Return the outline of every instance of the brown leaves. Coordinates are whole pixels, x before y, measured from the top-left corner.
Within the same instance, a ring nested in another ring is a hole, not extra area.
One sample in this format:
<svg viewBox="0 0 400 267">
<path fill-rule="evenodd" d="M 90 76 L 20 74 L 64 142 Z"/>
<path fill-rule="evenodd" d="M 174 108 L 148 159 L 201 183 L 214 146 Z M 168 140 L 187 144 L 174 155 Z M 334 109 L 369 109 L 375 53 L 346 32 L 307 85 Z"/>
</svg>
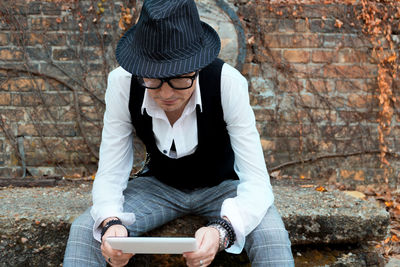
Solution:
<svg viewBox="0 0 400 267">
<path fill-rule="evenodd" d="M 378 79 L 379 116 L 377 120 L 379 124 L 378 127 L 378 133 L 379 147 L 382 152 L 380 155 L 381 164 L 384 169 L 384 179 L 386 183 L 390 174 L 390 165 L 386 157 L 386 153 L 388 149 L 386 137 L 390 134 L 392 119 L 394 115 L 393 106 L 393 80 L 397 77 L 399 57 L 396 52 L 396 46 L 392 38 L 392 27 L 394 18 L 399 15 L 399 7 L 390 2 L 384 5 L 380 5 L 374 1 L 361 0 L 362 8 L 361 12 L 357 18 L 363 22 L 363 32 L 369 36 L 371 41 L 374 46 L 373 51 L 392 52 L 389 56 L 383 56 L 378 58 L 379 62 Z"/>
<path fill-rule="evenodd" d="M 338 19 L 336 19 L 335 22 L 334 26 L 338 28 L 341 28 L 343 24 L 343 22 Z"/>
<path fill-rule="evenodd" d="M 325 187 L 321 186 L 318 187 L 314 189 L 317 191 L 322 192 L 327 192 L 327 189 Z"/>
<path fill-rule="evenodd" d="M 387 186 L 383 186 L 379 187 L 370 185 L 372 186 L 366 186 L 364 194 L 368 196 L 373 197 L 380 203 L 389 211 L 391 220 L 390 225 L 390 235 L 384 240 L 380 242 L 376 243 L 375 247 L 383 256 L 388 257 L 392 257 L 400 254 L 400 190 L 395 190 L 391 189 Z"/>
<path fill-rule="evenodd" d="M 125 31 L 127 28 L 128 25 L 129 27 L 132 23 L 133 14 L 132 16 L 133 12 L 134 13 L 136 9 L 134 8 L 132 8 L 132 12 L 131 14 L 131 9 L 125 7 L 121 5 L 121 17 L 118 24 L 119 28 Z"/>
</svg>

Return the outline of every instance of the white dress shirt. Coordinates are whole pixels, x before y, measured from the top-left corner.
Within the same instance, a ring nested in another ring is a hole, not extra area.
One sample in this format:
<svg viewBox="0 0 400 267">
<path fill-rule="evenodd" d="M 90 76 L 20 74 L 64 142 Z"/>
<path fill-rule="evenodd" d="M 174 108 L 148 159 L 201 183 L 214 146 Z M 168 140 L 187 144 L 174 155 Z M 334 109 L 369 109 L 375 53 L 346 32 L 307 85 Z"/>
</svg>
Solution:
<svg viewBox="0 0 400 267">
<path fill-rule="evenodd" d="M 221 87 L 221 99 L 224 117 L 227 127 L 235 157 L 234 168 L 240 180 L 237 190 L 237 196 L 224 200 L 221 209 L 221 216 L 226 216 L 231 222 L 236 234 L 236 243 L 226 251 L 233 253 L 240 253 L 244 246 L 245 238 L 259 223 L 273 203 L 274 199 L 269 177 L 265 164 L 259 134 L 256 128 L 254 113 L 249 103 L 248 86 L 246 79 L 234 68 L 225 63 L 222 68 Z M 126 226 L 135 222 L 135 214 L 122 211 L 124 199 L 123 190 L 126 188 L 133 162 L 133 128 L 128 105 L 130 93 L 131 74 L 119 67 L 109 73 L 108 84 L 105 96 L 106 106 L 100 151 L 99 166 L 92 189 L 93 203 L 91 214 L 95 222 L 93 230 L 94 238 L 100 241 L 101 222 L 108 217 L 118 217 Z M 196 105 L 201 105 L 201 95 L 199 82 L 197 78 L 195 91 L 185 108 L 181 117 L 171 126 L 164 112 L 149 95 L 145 92 L 142 108 L 152 117 L 153 129 L 159 151 L 167 151 L 166 155 L 172 158 L 179 158 L 193 153 L 197 146 L 197 130 Z M 176 152 L 170 150 L 173 140 L 176 148 Z"/>
</svg>

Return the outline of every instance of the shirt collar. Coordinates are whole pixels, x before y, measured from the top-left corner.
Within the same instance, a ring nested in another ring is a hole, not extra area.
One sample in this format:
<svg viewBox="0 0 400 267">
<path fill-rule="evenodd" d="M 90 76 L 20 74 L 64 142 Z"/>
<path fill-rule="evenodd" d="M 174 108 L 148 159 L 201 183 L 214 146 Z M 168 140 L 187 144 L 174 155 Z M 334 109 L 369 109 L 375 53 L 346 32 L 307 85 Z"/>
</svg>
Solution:
<svg viewBox="0 0 400 267">
<path fill-rule="evenodd" d="M 145 109 L 150 116 L 155 116 L 158 114 L 164 113 L 163 111 L 148 93 L 146 88 L 144 95 L 144 97 L 141 109 L 142 114 L 143 114 Z M 189 101 L 186 106 L 182 115 L 184 115 L 191 112 L 195 109 L 198 104 L 200 108 L 200 111 L 202 111 L 201 91 L 200 92 L 199 75 L 196 81 L 196 87 Z"/>
</svg>

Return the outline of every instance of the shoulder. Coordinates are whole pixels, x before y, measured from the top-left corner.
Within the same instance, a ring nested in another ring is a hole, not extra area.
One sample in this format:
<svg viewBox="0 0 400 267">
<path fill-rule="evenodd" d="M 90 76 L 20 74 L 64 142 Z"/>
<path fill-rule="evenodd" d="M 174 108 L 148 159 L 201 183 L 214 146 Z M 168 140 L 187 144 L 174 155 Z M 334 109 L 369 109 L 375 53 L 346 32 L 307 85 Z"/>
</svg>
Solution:
<svg viewBox="0 0 400 267">
<path fill-rule="evenodd" d="M 111 96 L 112 95 L 116 97 L 118 97 L 129 98 L 130 90 L 131 79 L 132 75 L 121 67 L 117 67 L 109 73 L 108 77 L 106 94 L 106 98 Z"/>
<path fill-rule="evenodd" d="M 123 91 L 128 91 L 130 90 L 130 86 L 131 80 L 132 75 L 121 67 L 117 67 L 109 73 L 108 78 L 107 90 L 118 91 L 122 90 Z"/>
<path fill-rule="evenodd" d="M 223 97 L 226 97 L 231 94 L 234 93 L 234 95 L 239 96 L 239 91 L 241 96 L 243 94 L 248 94 L 248 84 L 246 79 L 237 69 L 226 63 L 223 66 L 221 74 L 221 93 Z"/>
<path fill-rule="evenodd" d="M 245 77 L 235 68 L 227 63 L 224 63 L 221 73 L 221 77 L 222 83 L 224 80 L 228 80 L 241 83 L 242 85 L 243 83 L 247 84 L 247 81 Z"/>
<path fill-rule="evenodd" d="M 132 76 L 132 75 L 121 67 L 117 67 L 109 73 L 108 78 L 109 82 L 114 82 L 124 80 L 130 80 Z"/>
</svg>

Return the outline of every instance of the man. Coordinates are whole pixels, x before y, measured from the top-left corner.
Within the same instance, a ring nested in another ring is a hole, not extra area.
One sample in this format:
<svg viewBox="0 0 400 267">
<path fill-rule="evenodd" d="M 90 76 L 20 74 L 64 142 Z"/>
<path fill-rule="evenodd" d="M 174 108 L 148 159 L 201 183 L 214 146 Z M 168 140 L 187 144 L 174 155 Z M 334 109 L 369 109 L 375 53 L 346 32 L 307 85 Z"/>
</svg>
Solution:
<svg viewBox="0 0 400 267">
<path fill-rule="evenodd" d="M 195 235 L 198 245 L 198 251 L 183 254 L 188 266 L 209 266 L 218 251 L 225 250 L 232 253 L 239 253 L 245 247 L 253 266 L 294 266 L 288 236 L 281 219 L 273 204 L 273 195 L 253 114 L 249 101 L 246 80 L 237 70 L 217 59 L 220 48 L 220 41 L 216 32 L 207 24 L 200 21 L 194 0 L 146 0 L 143 5 L 139 21 L 119 41 L 115 55 L 120 66 L 109 74 L 99 166 L 93 188 L 93 206 L 72 224 L 64 260 L 64 266 L 124 266 L 133 255 L 112 249 L 105 239 L 111 236 L 138 236 L 182 215 L 192 213 L 214 218 L 208 225 L 198 229 Z M 138 177 L 128 182 L 133 160 L 133 129 L 145 145 L 148 156 L 145 170 Z"/>
</svg>

